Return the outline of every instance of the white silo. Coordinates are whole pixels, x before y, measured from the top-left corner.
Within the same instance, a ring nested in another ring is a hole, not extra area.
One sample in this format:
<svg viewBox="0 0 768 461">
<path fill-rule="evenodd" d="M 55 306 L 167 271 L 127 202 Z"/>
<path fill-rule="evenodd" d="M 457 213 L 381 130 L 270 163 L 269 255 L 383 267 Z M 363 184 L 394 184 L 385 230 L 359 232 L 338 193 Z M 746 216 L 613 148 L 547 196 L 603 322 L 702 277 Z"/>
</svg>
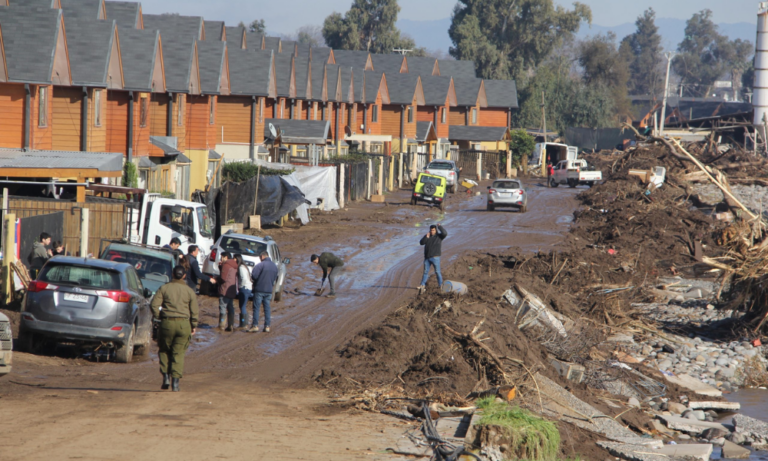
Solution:
<svg viewBox="0 0 768 461">
<path fill-rule="evenodd" d="M 757 33 L 756 44 L 755 69 L 752 101 L 754 110 L 753 124 L 757 126 L 763 126 L 768 119 L 768 2 L 760 2 L 758 9 Z"/>
</svg>

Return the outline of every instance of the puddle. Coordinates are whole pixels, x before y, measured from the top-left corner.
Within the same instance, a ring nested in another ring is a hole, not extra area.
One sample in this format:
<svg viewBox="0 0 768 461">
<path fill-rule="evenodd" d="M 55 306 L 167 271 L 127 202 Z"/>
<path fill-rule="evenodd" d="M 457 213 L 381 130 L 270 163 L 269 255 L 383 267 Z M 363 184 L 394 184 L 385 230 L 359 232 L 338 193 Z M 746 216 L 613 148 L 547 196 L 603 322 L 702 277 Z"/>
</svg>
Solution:
<svg viewBox="0 0 768 461">
<path fill-rule="evenodd" d="M 738 413 L 764 421 L 768 415 L 768 390 L 760 389 L 741 389 L 733 394 L 725 394 L 724 397 L 731 402 L 737 402 L 741 404 L 741 409 Z M 768 451 L 754 451 L 748 459 L 754 461 L 759 460 L 764 461 L 768 461 Z M 721 449 L 716 447 L 711 459 L 723 459 Z M 722 421 L 731 422 L 732 415 L 722 418 Z"/>
<path fill-rule="evenodd" d="M 556 223 L 559 224 L 569 224 L 573 222 L 575 218 L 571 215 L 565 215 L 567 216 L 562 216 L 558 218 L 557 217 Z"/>
</svg>

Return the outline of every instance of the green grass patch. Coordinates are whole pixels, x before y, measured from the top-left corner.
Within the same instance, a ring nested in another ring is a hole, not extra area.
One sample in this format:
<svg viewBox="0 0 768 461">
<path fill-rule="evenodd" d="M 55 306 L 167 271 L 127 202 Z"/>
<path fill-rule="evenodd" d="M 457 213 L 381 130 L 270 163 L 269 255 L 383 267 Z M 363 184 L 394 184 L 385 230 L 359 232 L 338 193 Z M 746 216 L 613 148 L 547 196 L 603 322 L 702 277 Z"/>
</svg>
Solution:
<svg viewBox="0 0 768 461">
<path fill-rule="evenodd" d="M 560 442 L 560 434 L 555 424 L 539 417 L 522 408 L 510 405 L 504 402 L 498 402 L 494 396 L 481 399 L 476 402 L 477 407 L 482 410 L 482 415 L 477 424 L 483 426 L 495 426 L 501 429 L 508 440 L 510 447 L 507 454 L 512 457 L 516 456 L 533 461 L 546 461 L 557 460 Z"/>
</svg>

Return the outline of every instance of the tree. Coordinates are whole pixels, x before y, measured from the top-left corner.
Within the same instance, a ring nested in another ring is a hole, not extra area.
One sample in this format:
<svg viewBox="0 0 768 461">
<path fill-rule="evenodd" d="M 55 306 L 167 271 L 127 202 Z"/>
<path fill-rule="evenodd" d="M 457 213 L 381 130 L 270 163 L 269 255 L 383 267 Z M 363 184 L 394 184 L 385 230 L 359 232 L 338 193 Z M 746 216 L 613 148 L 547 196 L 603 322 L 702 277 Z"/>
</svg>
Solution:
<svg viewBox="0 0 768 461">
<path fill-rule="evenodd" d="M 582 77 L 585 85 L 590 90 L 589 94 L 595 97 L 591 102 L 602 105 L 602 99 L 607 91 L 612 101 L 612 106 L 619 114 L 629 114 L 631 105 L 627 93 L 627 85 L 629 78 L 629 72 L 627 62 L 621 55 L 616 46 L 614 34 L 610 32 L 606 35 L 598 35 L 588 40 L 581 41 L 577 49 L 578 62 L 582 69 Z M 593 126 L 590 122 L 587 126 Z"/>
<path fill-rule="evenodd" d="M 251 22 L 247 27 L 243 21 L 239 22 L 238 27 L 242 27 L 247 28 L 247 32 L 257 33 L 262 35 L 266 35 L 266 25 L 264 19 L 255 20 Z"/>
<path fill-rule="evenodd" d="M 410 38 L 401 36 L 400 32 L 395 25 L 400 8 L 396 0 L 353 0 L 351 7 L 343 16 L 339 13 L 334 12 L 325 19 L 322 31 L 323 36 L 327 45 L 332 48 L 346 50 L 366 50 L 372 53 L 390 53 L 395 49 L 412 49 L 418 56 L 426 52 L 422 49 L 416 49 L 414 41 Z"/>
<path fill-rule="evenodd" d="M 519 166 L 523 158 L 529 155 L 534 151 L 535 145 L 535 138 L 522 129 L 511 130 L 511 137 L 509 145 L 509 153 L 511 157 L 511 162 L 513 167 Z"/>
<path fill-rule="evenodd" d="M 324 45 L 325 42 L 322 33 L 322 28 L 318 26 L 306 25 L 307 26 L 300 27 L 297 31 L 297 35 L 296 39 L 299 43 L 309 45 L 312 47 L 316 47 Z"/>
<path fill-rule="evenodd" d="M 655 24 L 655 11 L 651 7 L 636 19 L 636 31 L 623 39 L 620 46 L 620 53 L 629 64 L 629 73 L 628 90 L 634 95 L 658 95 L 662 90 L 664 74 L 663 72 L 661 38 L 658 32 L 658 28 Z"/>
<path fill-rule="evenodd" d="M 478 77 L 492 79 L 512 79 L 519 80 L 545 60 L 564 40 L 578 30 L 582 21 L 591 22 L 591 9 L 584 4 L 576 2 L 572 11 L 553 4 L 553 0 L 459 0 L 454 9 L 452 23 L 449 32 L 453 44 L 449 53 L 457 59 L 475 61 Z"/>
<path fill-rule="evenodd" d="M 712 10 L 705 9 L 695 14 L 686 22 L 685 37 L 678 47 L 679 54 L 675 57 L 672 64 L 675 71 L 681 78 L 684 85 L 685 94 L 693 96 L 706 96 L 710 94 L 712 86 L 717 79 L 727 74 L 735 81 L 741 81 L 741 76 L 749 67 L 749 58 L 753 50 L 753 45 L 748 41 L 737 39 L 732 41 L 719 33 L 717 27 L 712 20 Z"/>
</svg>

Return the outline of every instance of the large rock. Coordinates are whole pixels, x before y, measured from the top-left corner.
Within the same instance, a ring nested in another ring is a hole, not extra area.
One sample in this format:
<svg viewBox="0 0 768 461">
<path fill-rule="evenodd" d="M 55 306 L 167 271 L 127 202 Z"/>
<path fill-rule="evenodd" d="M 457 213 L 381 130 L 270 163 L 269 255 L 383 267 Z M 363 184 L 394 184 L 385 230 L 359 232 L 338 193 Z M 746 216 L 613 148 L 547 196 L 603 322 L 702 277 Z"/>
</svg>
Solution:
<svg viewBox="0 0 768 461">
<path fill-rule="evenodd" d="M 625 460 L 634 461 L 673 461 L 680 458 L 673 457 L 660 453 L 658 453 L 659 449 L 654 449 L 643 445 L 635 444 L 629 444 L 617 442 L 597 442 L 597 445 L 605 449 L 612 455 Z"/>
<path fill-rule="evenodd" d="M 698 459 L 702 461 L 709 461 L 713 451 L 713 444 L 681 444 L 677 445 L 666 445 L 654 452 L 671 458 Z"/>
<path fill-rule="evenodd" d="M 768 439 L 768 423 L 740 414 L 738 414 L 733 417 L 733 423 L 735 427 L 735 432 L 742 435 L 756 439 Z"/>
<path fill-rule="evenodd" d="M 748 459 L 751 455 L 751 450 L 740 446 L 732 442 L 726 440 L 723 445 L 722 450 L 722 458 L 729 459 Z"/>
<path fill-rule="evenodd" d="M 668 410 L 672 413 L 677 414 L 681 414 L 685 412 L 688 408 L 684 405 L 676 402 L 669 402 L 668 405 Z"/>
<path fill-rule="evenodd" d="M 721 397 L 723 392 L 695 378 L 686 374 L 680 374 L 677 376 L 665 376 L 666 380 L 695 392 L 695 393 L 712 397 Z"/>
<path fill-rule="evenodd" d="M 688 403 L 688 408 L 695 410 L 719 410 L 738 411 L 740 408 L 740 404 L 737 402 L 715 401 L 692 401 Z"/>
<path fill-rule="evenodd" d="M 707 429 L 701 433 L 701 437 L 708 440 L 712 440 L 723 437 L 727 437 L 730 433 L 728 431 L 724 431 L 716 428 Z"/>
<path fill-rule="evenodd" d="M 705 430 L 712 428 L 718 429 L 727 432 L 731 432 L 730 428 L 722 424 L 704 421 L 692 420 L 678 416 L 666 415 L 658 415 L 657 418 L 662 419 L 669 429 L 685 432 L 696 435 L 702 434 Z"/>
</svg>

